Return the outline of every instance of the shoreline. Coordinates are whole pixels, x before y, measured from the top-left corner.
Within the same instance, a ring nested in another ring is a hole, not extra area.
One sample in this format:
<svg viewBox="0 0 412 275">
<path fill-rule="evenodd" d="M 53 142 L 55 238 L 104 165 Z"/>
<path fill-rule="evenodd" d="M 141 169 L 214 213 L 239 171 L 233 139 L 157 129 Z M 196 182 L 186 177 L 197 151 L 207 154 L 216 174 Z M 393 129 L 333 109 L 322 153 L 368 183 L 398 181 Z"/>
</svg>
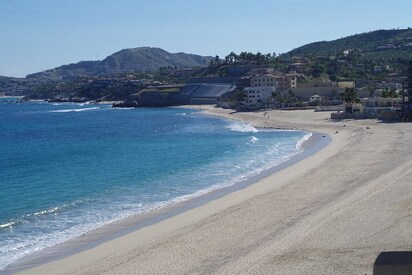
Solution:
<svg viewBox="0 0 412 275">
<path fill-rule="evenodd" d="M 412 219 L 409 214 L 412 209 L 412 194 L 409 181 L 412 172 L 410 124 L 386 124 L 373 120 L 349 120 L 334 122 L 327 119 L 328 113 L 316 113 L 308 111 L 268 111 L 268 116 L 263 116 L 262 112 L 244 113 L 235 113 L 225 110 L 201 106 L 206 113 L 247 121 L 255 127 L 293 128 L 328 134 L 332 139 L 328 146 L 314 154 L 275 173 L 269 175 L 246 187 L 156 223 L 74 255 L 22 272 L 28 274 L 56 274 L 79 273 L 133 274 L 137 273 L 150 274 L 214 273 L 223 274 L 245 273 L 296 274 L 312 273 L 321 274 L 371 274 L 374 259 L 382 250 L 412 250 Z"/>
<path fill-rule="evenodd" d="M 279 164 L 263 171 L 247 179 L 226 187 L 219 188 L 181 202 L 143 213 L 136 214 L 130 217 L 104 225 L 101 227 L 90 231 L 83 235 L 54 246 L 27 255 L 6 267 L 5 274 L 19 272 L 23 272 L 51 262 L 63 259 L 87 250 L 92 249 L 99 245 L 113 240 L 162 221 L 183 213 L 187 211 L 204 205 L 214 200 L 220 199 L 229 194 L 248 187 L 268 176 L 284 169 L 314 154 L 329 144 L 330 138 L 321 133 L 311 132 L 311 136 L 307 139 L 303 140 L 301 147 L 302 151 Z M 275 130 L 296 130 L 294 129 L 279 129 L 269 128 Z M 224 120 L 229 118 L 218 116 Z M 209 113 L 204 115 L 212 116 Z"/>
</svg>

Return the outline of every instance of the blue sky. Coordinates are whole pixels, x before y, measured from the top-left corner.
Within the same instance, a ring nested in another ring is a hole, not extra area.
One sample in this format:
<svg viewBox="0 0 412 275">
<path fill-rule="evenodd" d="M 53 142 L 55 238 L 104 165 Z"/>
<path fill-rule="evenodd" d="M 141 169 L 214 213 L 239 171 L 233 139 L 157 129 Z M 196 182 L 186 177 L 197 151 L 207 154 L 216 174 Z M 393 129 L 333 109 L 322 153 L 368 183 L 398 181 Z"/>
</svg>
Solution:
<svg viewBox="0 0 412 275">
<path fill-rule="evenodd" d="M 132 48 L 142 46 L 160 47 L 170 52 L 182 52 L 206 55 L 218 55 L 223 57 L 232 51 L 236 52 L 245 51 L 268 53 L 283 53 L 307 43 L 323 40 L 331 40 L 354 34 L 380 29 L 404 28 L 411 27 L 412 1 L 408 0 L 268 0 L 146 0 L 0 0 L 0 75 L 23 77 L 28 74 L 83 60 L 100 60 L 111 54 L 124 48 Z"/>
</svg>

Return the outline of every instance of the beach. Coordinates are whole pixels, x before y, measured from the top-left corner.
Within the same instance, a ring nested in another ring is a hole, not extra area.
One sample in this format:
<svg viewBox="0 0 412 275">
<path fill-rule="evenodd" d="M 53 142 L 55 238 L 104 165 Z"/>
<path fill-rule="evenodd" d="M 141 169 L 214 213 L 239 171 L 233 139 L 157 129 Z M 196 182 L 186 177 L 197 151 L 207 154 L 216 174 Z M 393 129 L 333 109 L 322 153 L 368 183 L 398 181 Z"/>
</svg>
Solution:
<svg viewBox="0 0 412 275">
<path fill-rule="evenodd" d="M 22 274 L 260 274 L 372 274 L 373 262 L 381 251 L 412 250 L 412 192 L 410 186 L 410 179 L 412 175 L 412 140 L 410 124 L 381 123 L 375 120 L 348 120 L 336 122 L 329 120 L 330 113 L 310 110 L 286 111 L 273 110 L 264 112 L 236 113 L 230 110 L 201 106 L 206 114 L 246 121 L 257 127 L 292 129 L 301 129 L 322 133 L 331 137 L 330 144 L 316 153 L 284 169 L 259 180 L 251 185 L 199 206 L 71 256 L 24 271 Z"/>
</svg>

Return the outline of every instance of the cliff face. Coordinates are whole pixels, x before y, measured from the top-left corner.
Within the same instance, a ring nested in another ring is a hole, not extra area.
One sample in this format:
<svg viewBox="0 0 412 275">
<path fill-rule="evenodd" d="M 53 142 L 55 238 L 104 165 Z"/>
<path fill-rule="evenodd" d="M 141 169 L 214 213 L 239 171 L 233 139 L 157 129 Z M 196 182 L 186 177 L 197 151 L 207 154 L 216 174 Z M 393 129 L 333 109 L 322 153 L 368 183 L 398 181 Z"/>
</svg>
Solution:
<svg viewBox="0 0 412 275">
<path fill-rule="evenodd" d="M 178 92 L 166 93 L 168 92 L 139 92 L 138 94 L 131 97 L 131 100 L 138 102 L 138 107 L 158 107 L 169 106 L 184 105 L 189 103 L 189 97 Z"/>
<path fill-rule="evenodd" d="M 136 94 L 131 96 L 130 96 L 128 100 L 122 102 L 114 103 L 112 107 L 161 107 L 182 105 L 189 104 L 189 97 L 178 92 L 169 93 L 159 92 L 140 92 Z"/>
</svg>

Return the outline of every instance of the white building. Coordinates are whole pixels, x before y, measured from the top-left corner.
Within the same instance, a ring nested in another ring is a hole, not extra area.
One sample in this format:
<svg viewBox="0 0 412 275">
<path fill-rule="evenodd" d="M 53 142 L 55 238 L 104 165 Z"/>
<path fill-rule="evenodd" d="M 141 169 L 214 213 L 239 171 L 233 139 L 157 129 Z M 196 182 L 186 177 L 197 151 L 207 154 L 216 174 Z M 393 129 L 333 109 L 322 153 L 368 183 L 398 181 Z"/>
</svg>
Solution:
<svg viewBox="0 0 412 275">
<path fill-rule="evenodd" d="M 272 95 L 276 90 L 275 86 L 270 86 L 268 87 L 248 87 L 243 90 L 245 94 L 245 98 L 242 102 L 242 106 L 248 109 L 260 109 L 265 107 L 265 105 L 269 104 L 271 100 L 272 96 Z"/>
<path fill-rule="evenodd" d="M 272 102 L 272 98 L 273 94 L 277 91 L 283 91 L 288 90 L 292 88 L 296 88 L 297 80 L 297 73 L 284 74 L 278 73 L 271 74 L 269 73 L 257 75 L 250 77 L 250 87 L 248 87 L 243 90 L 245 94 L 244 100 L 241 103 L 242 108 L 251 110 L 263 108 Z"/>
<path fill-rule="evenodd" d="M 265 74 L 251 77 L 250 80 L 250 86 L 253 87 L 276 87 L 277 90 L 280 91 L 288 90 L 292 88 L 296 88 L 297 86 L 297 75 L 294 73 L 287 74 L 283 74 L 277 73 L 279 74 Z"/>
<path fill-rule="evenodd" d="M 284 91 L 292 89 L 297 87 L 297 76 L 295 73 L 292 73 L 288 74 L 283 74 L 276 76 L 277 86 L 278 87 L 276 87 L 278 91 Z"/>
<path fill-rule="evenodd" d="M 402 98 L 364 98 L 366 99 L 361 99 L 361 103 L 357 103 L 350 105 L 344 102 L 343 104 L 344 108 L 344 111 L 339 113 L 331 113 L 331 118 L 334 119 L 357 118 L 365 119 L 366 118 L 378 118 L 386 120 L 394 120 L 398 119 L 397 114 L 402 108 Z"/>
<path fill-rule="evenodd" d="M 379 115 L 380 111 L 385 110 L 395 111 L 401 109 L 402 102 L 402 98 L 367 98 L 361 100 L 361 106 L 360 111 L 365 114 L 370 115 Z"/>
<path fill-rule="evenodd" d="M 267 74 L 263 74 L 265 75 L 260 75 L 251 77 L 250 79 L 250 83 L 251 87 L 276 87 L 277 85 L 277 80 L 275 75 Z"/>
</svg>

